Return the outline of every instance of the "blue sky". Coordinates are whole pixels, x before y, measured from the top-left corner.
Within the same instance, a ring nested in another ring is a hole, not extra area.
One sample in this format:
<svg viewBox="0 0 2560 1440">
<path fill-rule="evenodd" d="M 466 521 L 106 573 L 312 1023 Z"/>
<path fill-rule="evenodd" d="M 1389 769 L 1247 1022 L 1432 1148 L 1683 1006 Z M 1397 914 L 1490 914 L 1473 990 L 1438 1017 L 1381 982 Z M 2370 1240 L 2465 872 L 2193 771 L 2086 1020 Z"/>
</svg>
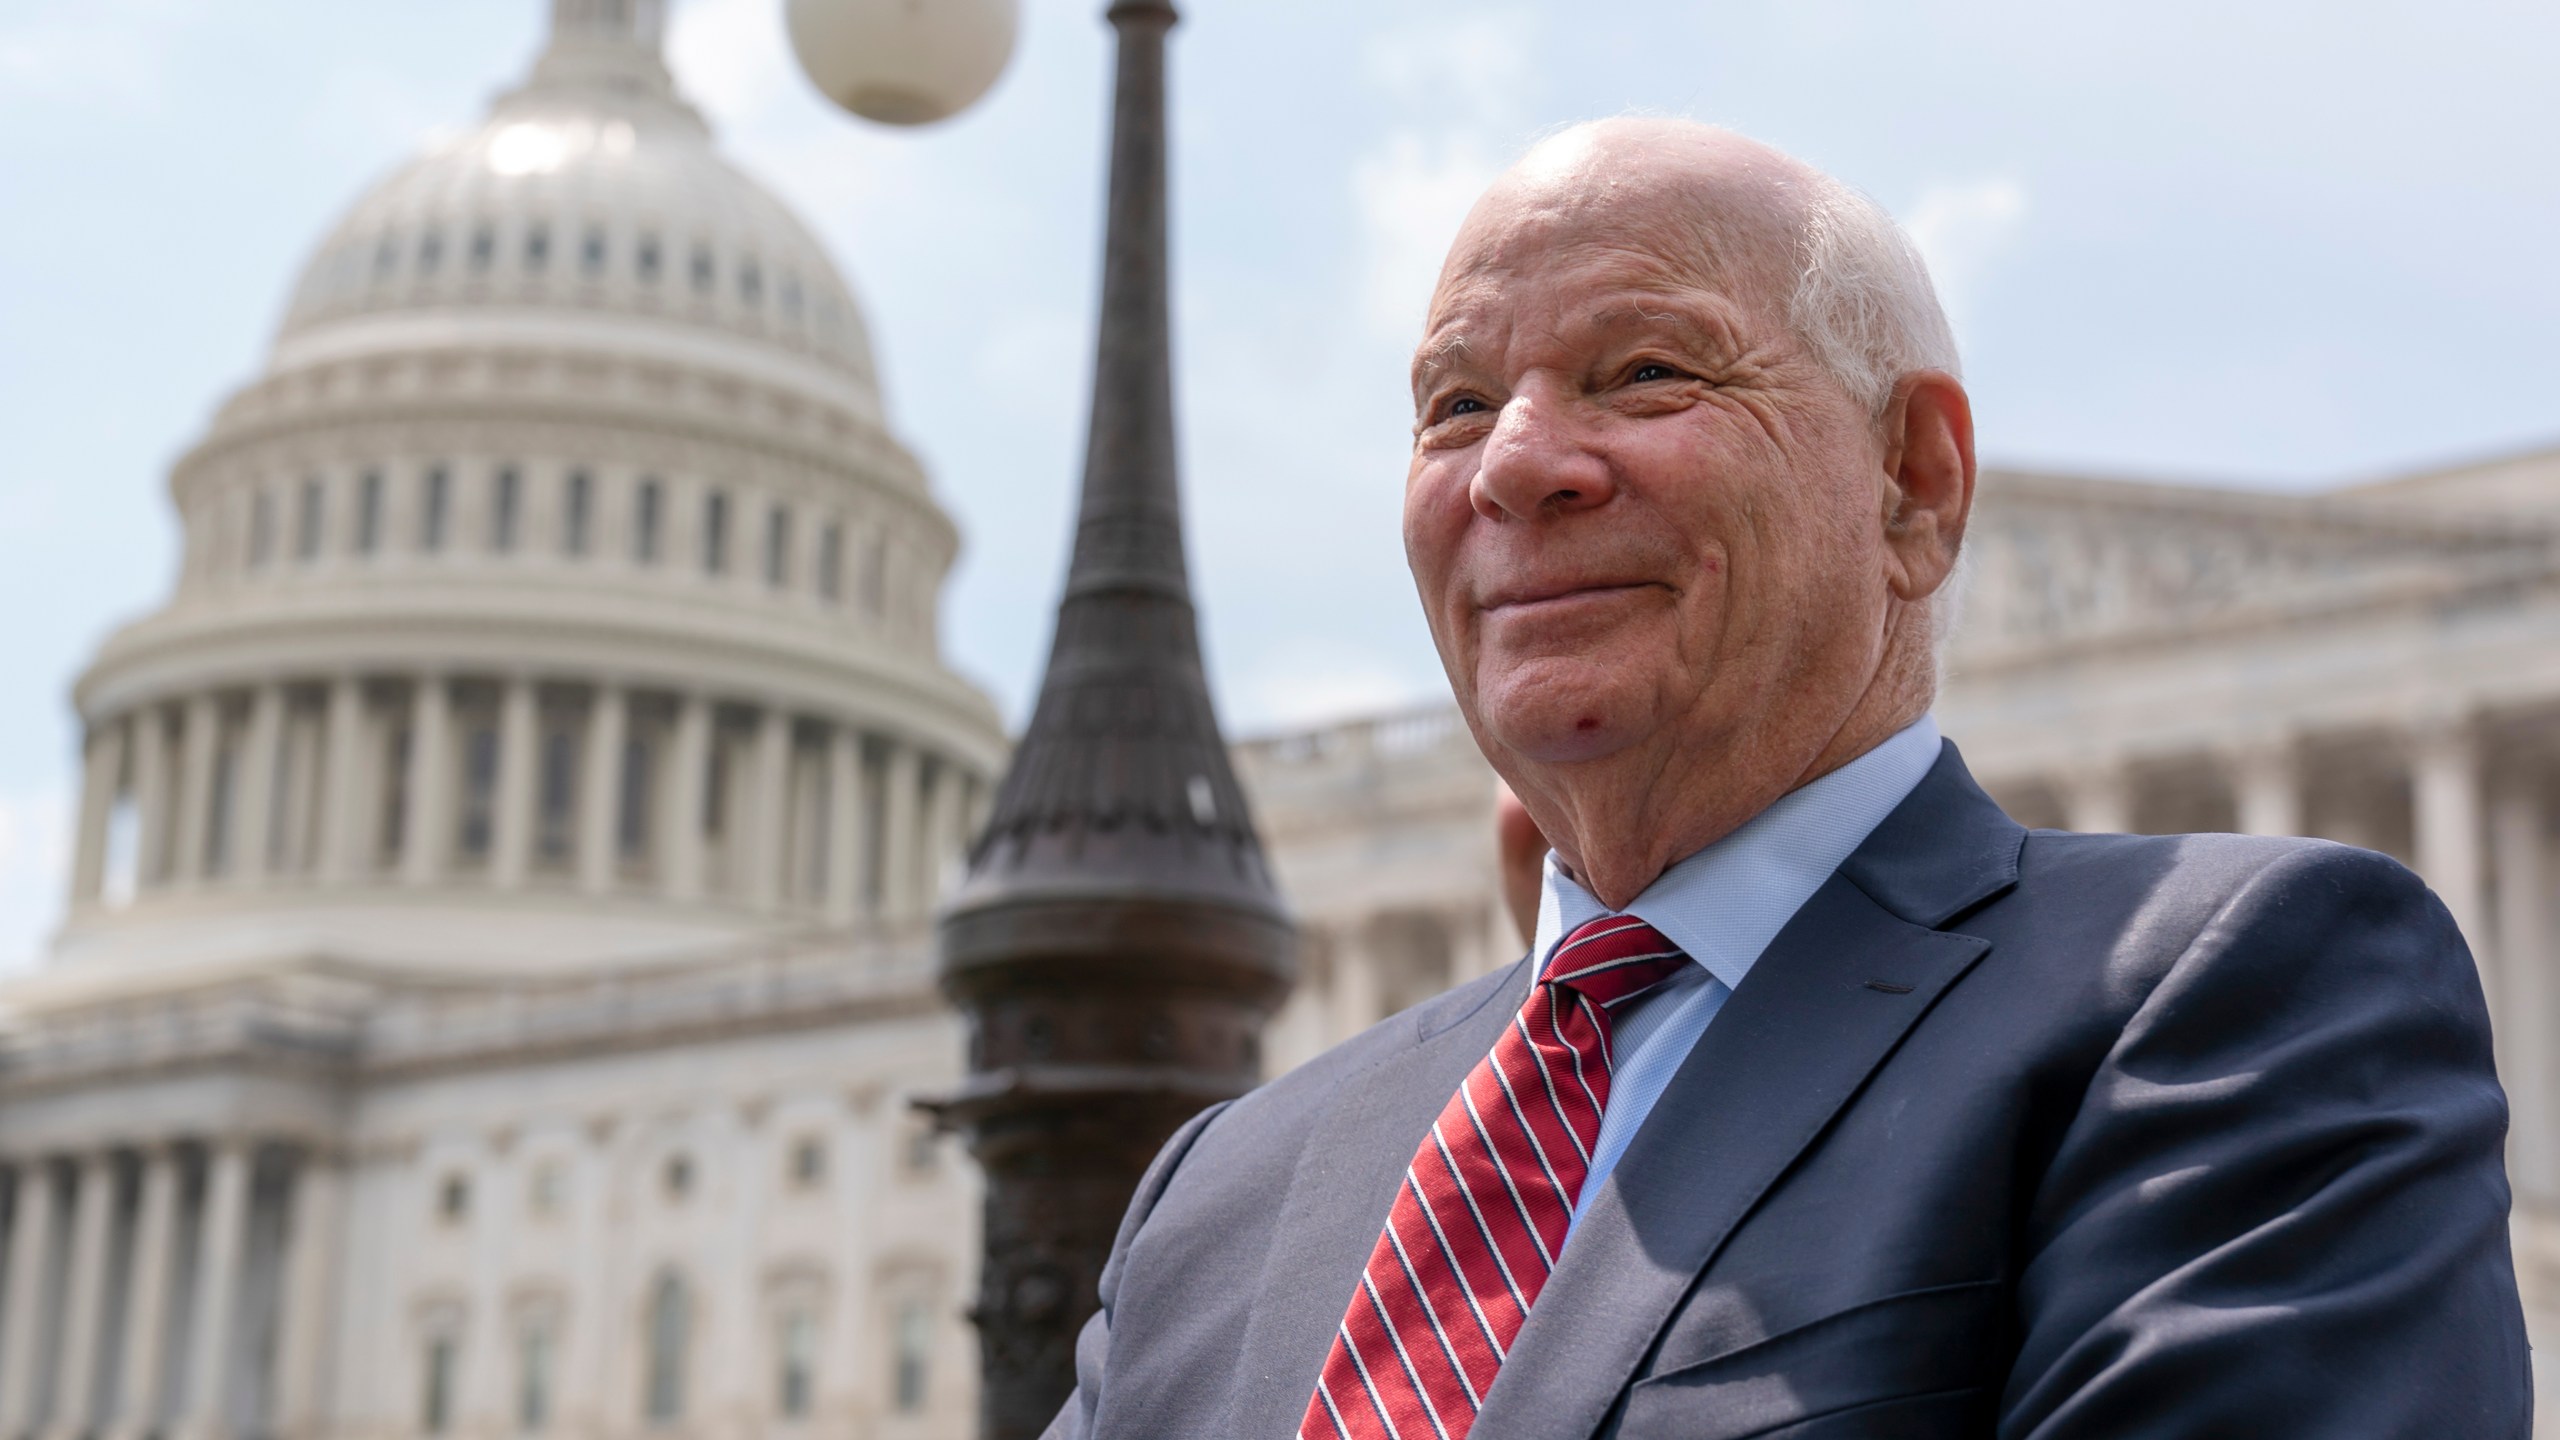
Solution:
<svg viewBox="0 0 2560 1440">
<path fill-rule="evenodd" d="M 1606 8 L 1572 0 L 1192 0 L 1176 42 L 1178 353 L 1193 547 L 1213 674 L 1231 729 L 1256 730 L 1435 696 L 1442 685 L 1402 568 L 1393 524 L 1408 424 L 1399 372 L 1440 249 L 1476 188 L 1530 137 L 1567 120 L 1638 109 L 1722 121 L 1794 150 L 1873 193 L 1918 231 L 1954 310 L 1991 460 L 2212 483 L 2298 488 L 2560 440 L 2560 84 L 2560 7 L 2520 0 L 2193 0 L 2055 4 L 2048 0 L 1673 0 Z M 110 626 L 159 602 L 173 566 L 164 473 L 225 392 L 251 375 L 306 251 L 366 185 L 519 74 L 539 40 L 541 0 L 0 0 L 0 674 L 0 966 L 35 955 L 57 914 L 75 745 L 68 682 Z M 823 106 L 788 64 L 776 0 L 677 0 L 673 62 L 738 159 L 781 191 L 832 245 L 871 312 L 894 416 L 967 536 L 943 620 L 947 651 L 1016 715 L 1044 650 L 1080 446 L 1094 289 L 1107 53 L 1098 0 L 1026 0 L 1022 51 L 993 96 L 962 120 L 919 133 L 865 129 Z"/>
</svg>

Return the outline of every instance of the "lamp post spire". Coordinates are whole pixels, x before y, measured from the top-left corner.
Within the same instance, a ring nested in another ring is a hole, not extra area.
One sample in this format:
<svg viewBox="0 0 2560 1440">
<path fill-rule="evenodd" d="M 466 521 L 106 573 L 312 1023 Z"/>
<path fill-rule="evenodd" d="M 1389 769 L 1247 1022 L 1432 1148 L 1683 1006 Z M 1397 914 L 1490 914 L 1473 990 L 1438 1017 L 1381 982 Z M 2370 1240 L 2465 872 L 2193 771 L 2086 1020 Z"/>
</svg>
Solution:
<svg viewBox="0 0 2560 1440">
<path fill-rule="evenodd" d="M 1205 1105 L 1243 1092 L 1259 1078 L 1259 1029 L 1292 980 L 1296 947 L 1215 718 L 1203 673 L 1181 537 L 1172 392 L 1167 197 L 1166 38 L 1178 15 L 1168 0 L 1115 0 L 1107 13 L 1118 39 L 1103 286 L 1089 443 L 1070 570 L 1036 707 L 939 931 L 942 986 L 970 1018 L 970 1079 L 934 1109 L 966 1135 L 987 1176 L 983 1273 L 975 1313 L 983 1348 L 982 1434 L 992 1440 L 1029 1440 L 1044 1428 L 1073 1385 L 1073 1338 L 1095 1305 L 1099 1271 L 1136 1180 L 1169 1132 Z"/>
</svg>

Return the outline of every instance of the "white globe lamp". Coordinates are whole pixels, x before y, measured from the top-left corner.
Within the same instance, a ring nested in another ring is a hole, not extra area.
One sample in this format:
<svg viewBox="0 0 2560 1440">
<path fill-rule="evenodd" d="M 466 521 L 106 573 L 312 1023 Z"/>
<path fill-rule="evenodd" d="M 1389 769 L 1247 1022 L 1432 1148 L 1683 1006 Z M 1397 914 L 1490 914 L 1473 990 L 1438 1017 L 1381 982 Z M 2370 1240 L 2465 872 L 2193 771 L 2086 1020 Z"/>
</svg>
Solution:
<svg viewBox="0 0 2560 1440">
<path fill-rule="evenodd" d="M 955 115 L 981 98 L 1002 74 L 1014 49 L 1019 19 L 1019 0 L 787 0 L 786 23 L 799 64 L 819 90 L 842 108 L 874 122 L 905 126 L 929 124 Z"/>
</svg>

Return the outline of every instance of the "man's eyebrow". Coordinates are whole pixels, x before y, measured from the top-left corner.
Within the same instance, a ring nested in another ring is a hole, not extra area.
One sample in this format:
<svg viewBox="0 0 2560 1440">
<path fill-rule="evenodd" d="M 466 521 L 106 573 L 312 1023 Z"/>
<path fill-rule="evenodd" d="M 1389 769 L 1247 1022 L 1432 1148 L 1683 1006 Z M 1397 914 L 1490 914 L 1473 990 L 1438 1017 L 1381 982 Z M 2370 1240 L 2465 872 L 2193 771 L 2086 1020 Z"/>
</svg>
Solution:
<svg viewBox="0 0 2560 1440">
<path fill-rule="evenodd" d="M 1453 333 L 1418 348 L 1412 363 L 1411 373 L 1416 383 L 1448 367 L 1456 360 L 1465 356 L 1469 349 L 1469 341 L 1463 333 Z"/>
<path fill-rule="evenodd" d="M 1635 324 L 1658 324 L 1672 326 L 1702 338 L 1721 340 L 1727 338 L 1727 326 L 1718 318 L 1702 313 L 1696 308 L 1666 300 L 1654 303 L 1620 302 L 1592 312 L 1588 320 L 1595 329 L 1609 330 Z"/>
</svg>

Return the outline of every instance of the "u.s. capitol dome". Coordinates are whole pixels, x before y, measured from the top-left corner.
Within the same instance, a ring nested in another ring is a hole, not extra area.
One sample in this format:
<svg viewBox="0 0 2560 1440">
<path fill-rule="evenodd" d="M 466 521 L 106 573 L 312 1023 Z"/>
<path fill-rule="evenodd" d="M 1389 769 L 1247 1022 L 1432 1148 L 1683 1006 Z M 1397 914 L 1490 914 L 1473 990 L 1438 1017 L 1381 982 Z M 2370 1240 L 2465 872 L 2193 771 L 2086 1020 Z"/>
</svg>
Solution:
<svg viewBox="0 0 2560 1440">
<path fill-rule="evenodd" d="M 294 951 L 506 969 L 689 951 L 745 935 L 915 917 L 984 790 L 1003 741 L 989 704 L 939 661 L 934 611 L 957 536 L 885 421 L 861 312 L 823 249 L 773 195 L 724 161 L 658 58 L 654 5 L 568 4 L 534 73 L 471 132 L 402 168 L 357 203 L 310 259 L 263 372 L 229 399 L 169 480 L 185 532 L 184 566 L 168 606 L 111 637 L 75 692 L 92 741 L 75 909 L 58 949 L 63 969 L 213 963 Z"/>
</svg>

